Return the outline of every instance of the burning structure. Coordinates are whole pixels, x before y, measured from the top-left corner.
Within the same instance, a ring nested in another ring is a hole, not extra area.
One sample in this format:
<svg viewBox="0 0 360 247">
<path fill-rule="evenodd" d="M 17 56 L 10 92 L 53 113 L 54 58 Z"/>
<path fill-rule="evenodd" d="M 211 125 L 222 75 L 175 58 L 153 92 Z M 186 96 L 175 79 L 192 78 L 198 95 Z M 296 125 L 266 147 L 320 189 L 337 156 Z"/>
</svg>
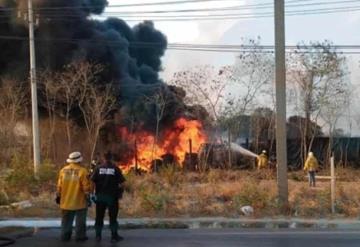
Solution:
<svg viewBox="0 0 360 247">
<path fill-rule="evenodd" d="M 128 169 L 137 164 L 146 171 L 151 168 L 153 161 L 162 157 L 172 155 L 175 162 L 180 164 L 185 160 L 189 141 L 192 140 L 192 149 L 196 152 L 200 145 L 207 140 L 204 130 L 208 117 L 206 110 L 199 106 L 188 106 L 184 103 L 185 91 L 179 88 L 165 84 L 158 76 L 161 69 L 161 58 L 164 54 L 167 46 L 167 40 L 164 34 L 154 28 L 154 24 L 150 21 L 145 21 L 132 27 L 122 20 L 114 17 L 103 21 L 92 18 L 96 15 L 100 15 L 107 5 L 107 0 L 34 0 L 34 11 L 36 19 L 35 39 L 36 43 L 37 63 L 39 70 L 56 71 L 61 71 L 70 64 L 84 61 L 103 65 L 104 69 L 99 75 L 98 83 L 111 83 L 117 102 L 118 113 L 120 120 L 116 122 L 115 132 L 119 140 L 126 143 L 119 152 L 119 160 L 124 169 Z M 21 81 L 26 81 L 29 69 L 28 60 L 27 0 L 0 0 L 0 13 L 2 18 L 0 24 L 0 46 L 2 50 L 0 57 L 0 77 L 14 77 Z M 75 103 L 70 112 L 74 117 L 74 121 L 82 121 L 76 118 L 78 110 Z M 61 107 L 61 101 L 57 106 Z"/>
<path fill-rule="evenodd" d="M 121 167 L 125 170 L 137 167 L 148 172 L 153 168 L 154 161 L 158 160 L 162 160 L 166 163 L 176 163 L 180 165 L 184 162 L 187 154 L 190 153 L 189 148 L 189 142 L 195 152 L 199 149 L 201 144 L 205 142 L 207 138 L 204 132 L 201 122 L 197 120 L 188 120 L 184 118 L 179 118 L 168 128 L 162 132 L 158 142 L 155 140 L 155 136 L 151 133 L 144 131 L 135 132 L 131 134 L 126 128 L 119 128 L 119 134 L 122 140 L 126 140 L 126 143 L 130 144 L 133 143 L 135 147 L 132 149 L 132 153 L 127 153 L 119 160 L 122 160 Z"/>
</svg>

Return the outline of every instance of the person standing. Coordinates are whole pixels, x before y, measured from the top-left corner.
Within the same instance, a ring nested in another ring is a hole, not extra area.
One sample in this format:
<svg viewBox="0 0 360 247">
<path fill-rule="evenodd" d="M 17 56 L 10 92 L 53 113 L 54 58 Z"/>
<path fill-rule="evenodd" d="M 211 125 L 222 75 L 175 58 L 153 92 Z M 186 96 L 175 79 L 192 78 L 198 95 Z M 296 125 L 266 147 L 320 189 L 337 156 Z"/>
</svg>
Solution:
<svg viewBox="0 0 360 247">
<path fill-rule="evenodd" d="M 123 183 L 126 181 L 120 169 L 116 165 L 112 163 L 112 157 L 111 153 L 106 153 L 104 156 L 104 163 L 96 168 L 91 178 L 95 185 L 95 189 L 96 217 L 95 222 L 96 240 L 99 242 L 102 238 L 102 230 L 104 223 L 103 224 L 106 208 L 108 210 L 110 221 L 111 238 L 111 242 L 118 242 L 124 239 L 118 235 L 118 225 L 117 218 L 119 209 L 119 205 L 118 200 L 121 199 L 123 191 Z"/>
<path fill-rule="evenodd" d="M 258 156 L 257 161 L 258 159 L 257 166 L 258 170 L 263 169 L 269 168 L 268 167 L 268 162 L 269 164 L 267 153 L 264 149 L 261 154 Z"/>
<path fill-rule="evenodd" d="M 315 187 L 316 183 L 316 177 L 315 179 L 316 171 L 318 168 L 318 162 L 316 158 L 313 153 L 314 152 L 309 152 L 308 156 L 305 162 L 304 169 L 304 171 L 307 171 L 309 176 L 309 183 L 310 187 Z"/>
<path fill-rule="evenodd" d="M 76 216 L 76 241 L 85 241 L 89 238 L 86 235 L 86 222 L 89 193 L 91 192 L 91 183 L 89 179 L 87 169 L 82 166 L 81 164 L 83 160 L 82 156 L 80 152 L 74 152 L 68 155 L 67 164 L 59 173 L 57 184 L 57 192 L 56 201 L 60 206 L 62 218 L 61 223 L 61 241 L 68 241 L 71 239 L 73 222 Z"/>
</svg>

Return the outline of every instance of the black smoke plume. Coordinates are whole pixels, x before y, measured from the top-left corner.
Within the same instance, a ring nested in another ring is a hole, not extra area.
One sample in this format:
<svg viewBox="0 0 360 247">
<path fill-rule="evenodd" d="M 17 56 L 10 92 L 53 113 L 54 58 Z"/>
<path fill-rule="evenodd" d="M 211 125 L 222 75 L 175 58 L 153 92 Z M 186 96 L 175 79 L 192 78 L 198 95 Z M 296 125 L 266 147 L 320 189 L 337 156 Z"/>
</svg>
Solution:
<svg viewBox="0 0 360 247">
<path fill-rule="evenodd" d="M 101 14 L 108 3 L 104 0 L 34 0 L 34 8 L 36 23 L 35 35 L 36 43 L 37 67 L 54 71 L 61 70 L 65 65 L 78 61 L 86 61 L 103 64 L 107 69 L 102 76 L 104 81 L 113 82 L 115 86 L 120 108 L 124 108 L 125 112 L 138 111 L 139 121 L 151 126 L 155 121 L 154 107 L 143 101 L 144 95 L 148 98 L 160 90 L 165 94 L 170 103 L 163 119 L 164 123 L 171 121 L 178 117 L 194 112 L 194 108 L 189 108 L 183 103 L 184 93 L 180 89 L 168 86 L 158 78 L 161 70 L 161 58 L 164 54 L 167 46 L 167 40 L 164 34 L 154 28 L 154 24 L 150 21 L 145 21 L 133 27 L 129 26 L 125 21 L 115 18 L 110 18 L 103 21 L 88 17 Z M 28 40 L 17 39 L 17 37 L 28 37 L 27 18 L 27 0 L 0 0 L 0 45 L 1 49 L 0 58 L 0 76 L 10 75 L 27 79 L 29 67 L 28 63 L 29 59 Z M 205 114 L 203 109 L 195 108 Z"/>
</svg>

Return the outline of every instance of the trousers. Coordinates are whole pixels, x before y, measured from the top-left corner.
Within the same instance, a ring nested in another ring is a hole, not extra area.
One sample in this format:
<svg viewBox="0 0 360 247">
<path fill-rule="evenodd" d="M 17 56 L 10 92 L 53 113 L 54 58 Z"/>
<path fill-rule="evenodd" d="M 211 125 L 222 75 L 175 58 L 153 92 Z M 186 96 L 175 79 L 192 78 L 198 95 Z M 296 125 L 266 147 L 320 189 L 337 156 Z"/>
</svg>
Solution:
<svg viewBox="0 0 360 247">
<path fill-rule="evenodd" d="M 309 178 L 309 183 L 310 187 L 315 187 L 316 181 L 315 175 L 315 171 L 310 171 L 308 172 Z"/>
<path fill-rule="evenodd" d="M 105 198 L 100 195 L 101 196 L 97 196 L 96 207 L 96 213 L 95 226 L 96 234 L 100 235 L 104 224 L 104 219 L 106 210 L 108 209 L 109 219 L 110 223 L 110 227 L 112 234 L 117 234 L 118 226 L 117 218 L 118 216 L 119 208 L 118 199 L 113 197 L 105 197 Z"/>
<path fill-rule="evenodd" d="M 87 209 L 85 208 L 86 209 L 74 210 L 61 210 L 62 219 L 61 222 L 61 236 L 62 240 L 68 240 L 71 238 L 74 219 L 76 217 L 75 227 L 75 231 L 76 239 L 82 239 L 86 237 L 86 223 Z"/>
</svg>

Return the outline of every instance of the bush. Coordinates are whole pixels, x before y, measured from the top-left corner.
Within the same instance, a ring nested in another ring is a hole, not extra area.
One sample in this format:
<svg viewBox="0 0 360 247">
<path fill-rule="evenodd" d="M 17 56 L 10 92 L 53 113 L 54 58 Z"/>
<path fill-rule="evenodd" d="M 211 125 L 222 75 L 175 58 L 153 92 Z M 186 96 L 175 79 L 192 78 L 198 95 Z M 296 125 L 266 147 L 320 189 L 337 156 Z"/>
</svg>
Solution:
<svg viewBox="0 0 360 247">
<path fill-rule="evenodd" d="M 162 167 L 159 170 L 158 177 L 163 179 L 167 185 L 173 186 L 177 186 L 178 185 L 181 178 L 182 177 L 181 174 L 179 167 L 174 164 L 175 165 L 170 165 Z"/>
<path fill-rule="evenodd" d="M 29 161 L 20 156 L 14 155 L 11 160 L 10 165 L 10 170 L 6 177 L 5 178 L 6 185 L 8 188 L 19 189 L 28 188 L 32 186 L 36 181 L 34 178 L 33 173 L 33 169 Z"/>
<path fill-rule="evenodd" d="M 11 160 L 9 173 L 5 176 L 4 180 L 5 184 L 5 191 L 12 195 L 16 195 L 19 193 L 38 194 L 42 191 L 52 191 L 55 189 L 56 179 L 57 173 L 58 171 L 55 166 L 48 161 L 45 161 L 40 167 L 39 175 L 39 179 L 34 178 L 33 166 L 31 161 L 27 160 L 20 156 L 13 156 L 12 160 Z M 12 200 L 17 200 L 17 198 L 12 198 Z"/>
<path fill-rule="evenodd" d="M 149 187 L 142 187 L 139 192 L 140 202 L 141 206 L 145 211 L 158 213 L 161 212 L 166 212 L 168 205 L 171 201 L 171 197 L 169 192 L 156 186 L 151 188 L 151 186 Z"/>
<path fill-rule="evenodd" d="M 126 192 L 130 193 L 134 193 L 134 191 L 136 186 L 135 184 L 137 175 L 136 177 L 136 174 L 134 172 L 130 172 L 124 175 L 126 182 L 125 181 L 125 186 L 124 188 Z"/>
<path fill-rule="evenodd" d="M 300 182 L 302 181 L 306 181 L 306 174 L 302 171 L 300 172 L 293 172 L 289 173 L 289 179 L 290 179 L 294 181 Z"/>
<path fill-rule="evenodd" d="M 10 200 L 9 201 L 9 197 L 8 195 L 4 189 L 0 190 L 0 205 L 5 205 L 9 204 Z"/>
<path fill-rule="evenodd" d="M 253 181 L 248 181 L 244 187 L 240 190 L 240 192 L 235 195 L 233 199 L 234 204 L 237 209 L 240 210 L 240 208 L 247 205 L 252 206 L 256 211 L 256 209 L 260 210 L 265 208 L 267 207 L 270 200 L 270 197 L 267 191 L 263 188 L 262 188 L 257 184 Z"/>
</svg>

